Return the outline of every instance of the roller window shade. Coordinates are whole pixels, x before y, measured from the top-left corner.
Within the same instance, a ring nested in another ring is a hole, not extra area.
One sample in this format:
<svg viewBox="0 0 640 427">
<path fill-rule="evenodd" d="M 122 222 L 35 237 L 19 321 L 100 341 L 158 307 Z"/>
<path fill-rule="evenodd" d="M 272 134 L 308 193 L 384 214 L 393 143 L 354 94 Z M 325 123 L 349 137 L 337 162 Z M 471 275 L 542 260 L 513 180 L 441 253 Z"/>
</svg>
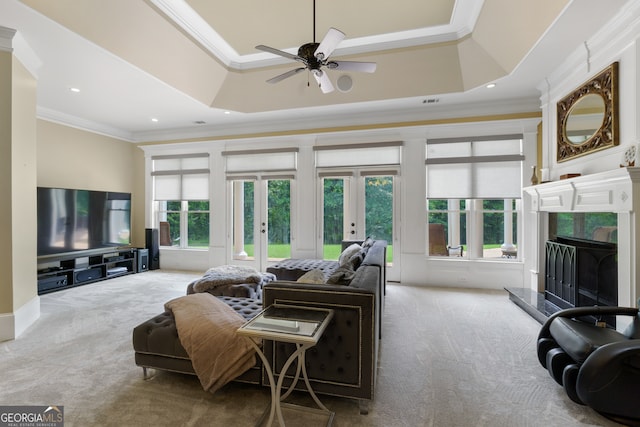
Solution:
<svg viewBox="0 0 640 427">
<path fill-rule="evenodd" d="M 208 200 L 209 196 L 209 173 L 205 174 L 186 174 L 182 175 L 182 198 L 179 200 Z"/>
<path fill-rule="evenodd" d="M 225 158 L 227 173 L 267 172 L 276 172 L 297 171 L 297 156 L 298 148 L 286 149 L 260 150 L 228 151 L 222 153 Z"/>
<path fill-rule="evenodd" d="M 199 155 L 171 156 L 156 156 L 152 157 L 153 165 L 153 172 L 190 170 L 199 169 L 209 169 L 209 154 L 201 154 Z"/>
<path fill-rule="evenodd" d="M 316 167 L 320 168 L 337 167 L 362 166 L 399 165 L 401 160 L 401 156 L 402 142 L 390 142 L 388 143 L 355 144 L 340 146 L 314 146 L 316 162 Z"/>
<path fill-rule="evenodd" d="M 209 200 L 209 154 L 193 154 L 181 156 L 156 156 L 152 157 L 153 167 L 152 175 L 154 182 L 154 199 L 158 201 L 177 200 Z"/>
<path fill-rule="evenodd" d="M 155 191 L 154 198 L 156 200 L 182 200 L 181 195 L 181 175 L 160 175 L 154 177 L 154 187 Z"/>
<path fill-rule="evenodd" d="M 491 199 L 510 198 L 521 198 L 522 164 L 524 157 L 521 153 L 522 149 L 522 139 L 513 139 L 519 135 L 510 135 L 505 137 L 484 138 L 472 141 L 462 141 L 458 139 L 428 141 L 426 165 L 427 171 L 427 197 L 432 199 L 477 198 Z"/>
</svg>

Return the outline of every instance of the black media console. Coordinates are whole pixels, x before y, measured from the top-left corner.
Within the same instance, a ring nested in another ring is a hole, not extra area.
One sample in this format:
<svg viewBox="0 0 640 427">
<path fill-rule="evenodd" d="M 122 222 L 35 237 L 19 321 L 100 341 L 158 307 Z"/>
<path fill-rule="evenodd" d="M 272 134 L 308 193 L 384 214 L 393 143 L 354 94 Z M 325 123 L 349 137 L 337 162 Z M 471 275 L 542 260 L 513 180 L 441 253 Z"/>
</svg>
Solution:
<svg viewBox="0 0 640 427">
<path fill-rule="evenodd" d="M 93 253 L 89 255 L 71 254 L 50 259 L 39 259 L 38 274 L 38 295 L 108 279 L 127 274 L 137 273 L 148 269 L 145 263 L 138 263 L 138 255 L 148 256 L 146 249 L 126 248 L 100 253 Z"/>
</svg>

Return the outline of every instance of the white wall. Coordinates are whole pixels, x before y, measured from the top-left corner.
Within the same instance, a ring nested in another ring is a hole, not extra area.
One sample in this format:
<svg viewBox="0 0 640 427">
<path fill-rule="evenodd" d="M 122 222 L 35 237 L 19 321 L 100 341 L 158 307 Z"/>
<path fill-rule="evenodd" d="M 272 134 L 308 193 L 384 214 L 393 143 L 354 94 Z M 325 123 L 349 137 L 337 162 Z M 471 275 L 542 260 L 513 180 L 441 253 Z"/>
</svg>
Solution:
<svg viewBox="0 0 640 427">
<path fill-rule="evenodd" d="M 637 81 L 640 70 L 640 2 L 630 2 L 612 20 L 609 24 L 580 47 L 538 87 L 541 93 L 541 106 L 543 114 L 543 167 L 549 169 L 551 181 L 557 181 L 561 175 L 569 173 L 580 173 L 582 176 L 619 169 L 625 150 L 631 145 L 640 143 L 640 86 Z M 556 113 L 556 103 L 614 62 L 619 62 L 619 88 L 618 99 L 619 125 L 619 145 L 560 163 L 556 161 L 557 122 Z M 530 255 L 525 261 L 525 287 L 535 290 L 544 290 L 543 264 L 544 260 L 544 247 L 538 242 L 545 242 L 547 235 L 547 216 L 532 211 L 531 200 L 525 195 L 525 207 L 524 211 L 526 246 L 523 250 Z M 634 219 L 631 226 L 635 233 L 640 230 L 636 211 L 626 215 L 631 215 Z M 635 264 L 631 266 L 622 266 L 629 271 L 632 278 L 638 275 Z M 627 280 L 627 289 L 620 290 L 621 295 L 631 294 Z M 635 251 L 638 243 L 634 241 L 626 244 Z"/>
<path fill-rule="evenodd" d="M 640 123 L 639 116 L 640 88 L 637 81 L 639 68 L 640 6 L 637 2 L 630 2 L 630 6 L 624 9 L 601 31 L 588 40 L 579 48 L 556 70 L 540 86 L 544 126 L 543 137 L 543 167 L 550 170 L 551 181 L 558 180 L 561 175 L 569 173 L 579 173 L 585 175 L 608 170 L 619 167 L 625 150 L 632 144 L 640 143 Z M 556 161 L 557 122 L 556 113 L 556 103 L 617 60 L 619 64 L 619 92 L 618 101 L 619 123 L 619 146 L 610 148 L 560 163 Z"/>
<path fill-rule="evenodd" d="M 505 287 L 523 286 L 523 262 L 511 260 L 478 260 L 430 259 L 426 253 L 426 193 L 425 148 L 427 138 L 454 137 L 521 133 L 525 134 L 525 148 L 526 164 L 523 170 L 523 183 L 528 183 L 531 172 L 530 165 L 535 164 L 536 128 L 541 119 L 525 119 L 429 126 L 390 130 L 358 131 L 316 135 L 304 135 L 255 139 L 141 146 L 147 159 L 147 197 L 151 199 L 150 157 L 154 155 L 194 152 L 209 152 L 211 157 L 211 245 L 209 251 L 161 249 L 161 268 L 203 271 L 212 266 L 232 263 L 231 254 L 229 187 L 225 178 L 222 150 L 264 149 L 295 146 L 299 148 L 297 176 L 293 204 L 292 256 L 300 258 L 318 257 L 317 223 L 317 185 L 312 146 L 318 143 L 349 143 L 403 141 L 399 179 L 401 180 L 399 238 L 394 247 L 403 262 L 399 279 L 407 284 L 501 289 Z M 151 204 L 147 203 L 147 227 L 153 226 Z"/>
</svg>

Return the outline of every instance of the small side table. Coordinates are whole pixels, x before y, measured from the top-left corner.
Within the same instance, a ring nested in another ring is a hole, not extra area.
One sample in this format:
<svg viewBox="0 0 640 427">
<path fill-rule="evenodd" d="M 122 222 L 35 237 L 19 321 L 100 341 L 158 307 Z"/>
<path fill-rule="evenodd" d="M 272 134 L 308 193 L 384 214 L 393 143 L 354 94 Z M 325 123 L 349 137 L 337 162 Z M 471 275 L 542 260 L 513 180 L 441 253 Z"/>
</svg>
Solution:
<svg viewBox="0 0 640 427">
<path fill-rule="evenodd" d="M 256 338 L 296 344 L 296 350 L 286 361 L 276 384 L 274 380 L 274 371 L 262 350 L 253 339 L 248 339 L 262 360 L 269 379 L 271 392 L 271 405 L 265 412 L 256 425 L 261 425 L 265 418 L 268 409 L 269 415 L 267 426 L 271 426 L 276 415 L 281 427 L 285 426 L 282 411 L 283 400 L 287 398 L 298 381 L 301 372 L 308 391 L 322 413 L 328 416 L 327 426 L 331 425 L 335 414 L 327 409 L 320 401 L 312 389 L 306 372 L 305 359 L 306 350 L 316 345 L 333 316 L 333 310 L 329 309 L 274 304 L 268 307 L 237 330 L 238 334 L 249 338 Z M 282 386 L 285 375 L 291 364 L 297 360 L 296 374 L 288 390 L 282 395 Z M 314 408 L 304 408 L 309 411 L 314 412 Z M 295 405 L 285 404 L 291 406 Z"/>
</svg>

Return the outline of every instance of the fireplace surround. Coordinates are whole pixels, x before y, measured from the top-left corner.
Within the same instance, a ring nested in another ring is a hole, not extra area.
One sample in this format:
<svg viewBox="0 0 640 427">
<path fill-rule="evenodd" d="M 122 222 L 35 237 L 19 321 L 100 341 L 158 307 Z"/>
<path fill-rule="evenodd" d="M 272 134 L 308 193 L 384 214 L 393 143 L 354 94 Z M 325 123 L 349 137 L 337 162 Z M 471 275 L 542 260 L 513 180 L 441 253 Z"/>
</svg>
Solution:
<svg viewBox="0 0 640 427">
<path fill-rule="evenodd" d="M 545 251 L 546 243 L 549 238 L 549 212 L 611 212 L 617 214 L 617 305 L 634 307 L 640 292 L 640 272 L 636 267 L 636 259 L 638 252 L 638 240 L 640 233 L 640 168 L 628 167 L 531 186 L 523 189 L 525 254 L 524 260 L 525 270 L 524 287 L 541 295 L 545 293 Z M 622 329 L 628 324 L 628 320 L 618 319 L 617 328 Z"/>
</svg>

